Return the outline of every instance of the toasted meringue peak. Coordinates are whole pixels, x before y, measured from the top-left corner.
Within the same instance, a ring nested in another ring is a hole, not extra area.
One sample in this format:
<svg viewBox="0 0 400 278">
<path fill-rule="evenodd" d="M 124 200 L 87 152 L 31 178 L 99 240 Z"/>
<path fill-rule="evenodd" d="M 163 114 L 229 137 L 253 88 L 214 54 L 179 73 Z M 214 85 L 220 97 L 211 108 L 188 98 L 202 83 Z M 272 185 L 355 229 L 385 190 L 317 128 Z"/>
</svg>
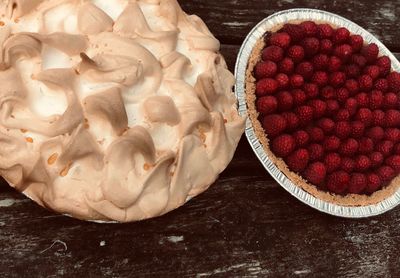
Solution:
<svg viewBox="0 0 400 278">
<path fill-rule="evenodd" d="M 209 187 L 229 163 L 244 129 L 244 119 L 238 115 L 232 89 L 234 78 L 227 68 L 222 56 L 218 54 L 219 44 L 200 18 L 184 13 L 176 0 L 7 0 L 0 3 L 3 24 L 0 28 L 0 137 L 0 173 L 12 186 L 43 206 L 81 219 L 129 222 L 161 215 L 180 206 Z"/>
</svg>

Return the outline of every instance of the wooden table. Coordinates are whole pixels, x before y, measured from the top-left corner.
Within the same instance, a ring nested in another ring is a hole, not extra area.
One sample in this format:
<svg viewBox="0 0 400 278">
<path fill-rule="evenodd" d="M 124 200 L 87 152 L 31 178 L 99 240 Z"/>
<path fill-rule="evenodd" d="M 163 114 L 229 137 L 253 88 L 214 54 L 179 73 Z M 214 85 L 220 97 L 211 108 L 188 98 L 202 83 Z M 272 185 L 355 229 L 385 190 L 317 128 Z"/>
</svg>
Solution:
<svg viewBox="0 0 400 278">
<path fill-rule="evenodd" d="M 48 212 L 1 183 L 0 188 L 0 277 L 131 277 L 144 276 L 167 277 L 195 276 L 200 277 L 216 276 L 301 277 L 313 276 L 328 277 L 338 276 L 353 277 L 400 277 L 399 263 L 400 237 L 400 207 L 381 216 L 359 220 L 342 219 L 320 213 L 294 199 L 272 179 L 261 166 L 244 137 L 233 161 L 217 182 L 206 192 L 183 207 L 160 218 L 138 223 L 119 225 L 103 225 L 83 222 Z M 258 21 L 275 12 L 285 9 L 299 7 L 312 7 L 334 12 L 353 20 L 376 35 L 394 52 L 400 52 L 400 29 L 397 23 L 400 16 L 400 1 L 298 0 L 248 0 L 244 1 L 232 0 L 208 1 L 202 0 L 181 0 L 181 4 L 188 13 L 195 13 L 201 16 L 222 43 L 222 50 L 232 71 L 239 47 L 247 33 Z"/>
</svg>

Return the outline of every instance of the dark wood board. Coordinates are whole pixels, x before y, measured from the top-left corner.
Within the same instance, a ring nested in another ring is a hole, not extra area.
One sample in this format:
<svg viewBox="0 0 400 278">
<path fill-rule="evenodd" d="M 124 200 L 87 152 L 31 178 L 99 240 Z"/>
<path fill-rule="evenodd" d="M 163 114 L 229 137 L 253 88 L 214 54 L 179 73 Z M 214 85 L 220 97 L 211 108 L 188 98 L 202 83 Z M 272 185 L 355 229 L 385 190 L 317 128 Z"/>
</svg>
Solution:
<svg viewBox="0 0 400 278">
<path fill-rule="evenodd" d="M 243 136 L 233 161 L 210 189 L 181 208 L 162 217 L 138 223 L 124 224 L 98 224 L 79 221 L 47 211 L 9 188 L 6 184 L 0 182 L 0 277 L 215 277 L 400 277 L 398 253 L 400 249 L 400 207 L 383 215 L 367 219 L 353 220 L 334 217 L 317 212 L 291 196 L 268 175 L 256 158 Z M 187 12 L 200 14 L 222 41 L 222 51 L 232 71 L 240 45 L 247 32 L 256 22 L 272 12 L 291 7 L 312 6 L 334 11 L 352 19 L 352 11 L 348 7 L 356 7 L 362 15 L 353 16 L 357 22 L 377 33 L 382 32 L 384 42 L 395 51 L 398 43 L 399 31 L 391 15 L 398 16 L 400 1 L 381 1 L 379 5 L 371 1 L 354 3 L 350 1 L 236 1 L 180 1 Z M 378 16 L 384 5 L 390 6 L 389 15 Z M 252 22 L 237 28 L 228 22 Z"/>
</svg>

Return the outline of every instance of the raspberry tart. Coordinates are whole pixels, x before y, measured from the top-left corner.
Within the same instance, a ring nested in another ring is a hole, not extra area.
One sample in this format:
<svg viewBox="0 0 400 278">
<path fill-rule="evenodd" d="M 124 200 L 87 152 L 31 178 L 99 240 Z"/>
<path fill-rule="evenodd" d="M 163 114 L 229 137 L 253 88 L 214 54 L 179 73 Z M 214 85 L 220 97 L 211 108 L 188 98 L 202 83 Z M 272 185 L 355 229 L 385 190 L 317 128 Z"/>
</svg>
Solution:
<svg viewBox="0 0 400 278">
<path fill-rule="evenodd" d="M 400 114 L 399 108 L 400 84 L 400 73 L 392 69 L 392 57 L 380 53 L 381 46 L 358 34 L 352 32 L 346 27 L 319 20 L 297 19 L 275 25 L 262 35 L 254 45 L 248 60 L 244 83 L 248 113 L 255 134 L 268 157 L 294 184 L 318 199 L 336 205 L 349 207 L 373 205 L 385 200 L 396 192 L 400 184 Z"/>
</svg>

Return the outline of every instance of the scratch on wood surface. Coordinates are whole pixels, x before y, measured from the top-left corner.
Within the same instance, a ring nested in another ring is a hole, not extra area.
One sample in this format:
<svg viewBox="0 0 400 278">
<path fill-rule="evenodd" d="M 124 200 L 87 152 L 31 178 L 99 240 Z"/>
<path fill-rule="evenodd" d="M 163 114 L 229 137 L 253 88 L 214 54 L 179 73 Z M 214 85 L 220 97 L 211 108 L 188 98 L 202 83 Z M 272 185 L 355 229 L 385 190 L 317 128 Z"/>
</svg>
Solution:
<svg viewBox="0 0 400 278">
<path fill-rule="evenodd" d="M 231 22 L 225 22 L 221 24 L 227 26 L 232 27 L 236 27 L 247 26 L 253 24 L 252 22 L 242 22 L 235 21 Z"/>
<path fill-rule="evenodd" d="M 5 200 L 0 200 L 0 207 L 10 207 L 17 203 L 26 202 L 28 201 L 29 203 L 29 200 L 24 200 L 8 199 L 3 199 Z"/>
<path fill-rule="evenodd" d="M 42 254 L 53 248 L 56 244 L 60 244 L 64 247 L 64 251 L 67 251 L 68 249 L 67 244 L 64 242 L 60 240 L 55 240 L 49 247 L 41 251 L 40 254 Z"/>
<path fill-rule="evenodd" d="M 311 270 L 307 269 L 303 270 L 298 270 L 293 272 L 293 274 L 297 275 L 310 274 L 311 272 Z"/>
<path fill-rule="evenodd" d="M 379 10 L 379 14 L 384 18 L 392 21 L 396 21 L 395 7 L 394 7 L 393 3 L 386 3 L 382 5 L 382 6 Z"/>
<path fill-rule="evenodd" d="M 218 268 L 212 271 L 204 273 L 200 273 L 195 276 L 199 278 L 200 277 L 213 276 L 213 275 L 225 273 L 237 270 L 243 270 L 243 269 L 247 270 L 247 274 L 254 275 L 267 274 L 269 271 L 262 268 L 260 262 L 256 261 L 252 261 L 254 262 L 237 264 L 225 267 Z"/>
</svg>

